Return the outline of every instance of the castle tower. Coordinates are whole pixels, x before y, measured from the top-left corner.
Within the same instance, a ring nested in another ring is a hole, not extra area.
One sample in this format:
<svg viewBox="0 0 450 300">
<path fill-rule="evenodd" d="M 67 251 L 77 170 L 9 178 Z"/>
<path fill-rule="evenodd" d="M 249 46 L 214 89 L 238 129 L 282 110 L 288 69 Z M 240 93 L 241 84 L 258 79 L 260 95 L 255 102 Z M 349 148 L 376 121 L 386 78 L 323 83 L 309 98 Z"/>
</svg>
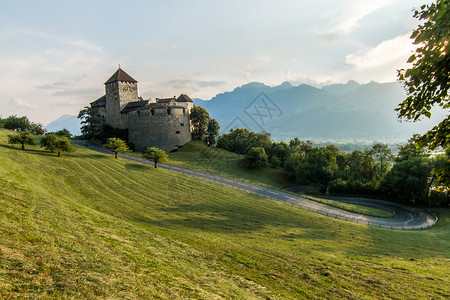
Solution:
<svg viewBox="0 0 450 300">
<path fill-rule="evenodd" d="M 125 129 L 127 125 L 121 123 L 125 123 L 121 118 L 120 111 L 125 107 L 127 103 L 139 100 L 138 96 L 137 85 L 137 81 L 134 79 L 119 67 L 119 68 L 105 83 L 106 105 L 105 109 L 106 111 L 105 118 L 107 124 L 115 128 Z"/>
</svg>

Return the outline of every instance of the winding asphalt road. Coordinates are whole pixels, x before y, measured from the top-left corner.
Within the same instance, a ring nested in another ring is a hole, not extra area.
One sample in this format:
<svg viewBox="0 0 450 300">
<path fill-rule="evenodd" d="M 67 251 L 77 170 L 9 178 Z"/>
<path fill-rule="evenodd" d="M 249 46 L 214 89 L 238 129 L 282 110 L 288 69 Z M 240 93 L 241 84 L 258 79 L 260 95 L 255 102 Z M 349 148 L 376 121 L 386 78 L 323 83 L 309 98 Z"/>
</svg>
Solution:
<svg viewBox="0 0 450 300">
<path fill-rule="evenodd" d="M 436 223 L 437 219 L 423 210 L 392 202 L 385 201 L 366 198 L 344 197 L 325 197 L 328 199 L 378 208 L 394 212 L 395 216 L 392 218 L 384 218 L 368 216 L 344 210 L 321 203 L 304 198 L 299 195 L 265 187 L 217 175 L 210 174 L 177 166 L 166 164 L 159 164 L 160 167 L 165 169 L 170 170 L 217 183 L 258 195 L 325 215 L 339 219 L 373 226 L 394 229 L 422 229 L 430 227 Z M 128 154 L 120 154 L 120 157 L 135 162 L 147 165 L 153 165 L 153 163 L 141 157 Z M 88 144 L 91 149 L 102 153 L 113 155 L 113 153 L 101 147 L 92 144 Z M 80 145 L 86 145 L 86 141 L 75 141 Z"/>
</svg>

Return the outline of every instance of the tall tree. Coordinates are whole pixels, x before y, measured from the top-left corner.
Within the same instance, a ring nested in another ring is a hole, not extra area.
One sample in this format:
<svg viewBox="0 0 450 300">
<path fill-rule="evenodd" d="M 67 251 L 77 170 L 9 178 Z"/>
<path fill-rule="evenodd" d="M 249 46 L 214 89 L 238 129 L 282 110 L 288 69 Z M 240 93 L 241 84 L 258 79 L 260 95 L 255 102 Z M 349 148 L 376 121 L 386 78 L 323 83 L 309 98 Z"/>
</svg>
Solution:
<svg viewBox="0 0 450 300">
<path fill-rule="evenodd" d="M 80 110 L 80 111 L 77 117 L 81 120 L 81 131 L 83 135 L 85 138 L 89 138 L 93 137 L 101 132 L 101 129 L 103 124 L 103 120 L 97 109 L 87 106 Z"/>
<path fill-rule="evenodd" d="M 406 99 L 401 103 L 397 109 L 399 118 L 416 121 L 424 117 L 430 117 L 433 106 L 440 106 L 445 109 L 450 108 L 450 99 L 449 95 L 450 83 L 450 45 L 449 41 L 450 33 L 450 15 L 449 0 L 439 0 L 429 5 L 423 5 L 420 9 L 414 12 L 414 17 L 424 22 L 412 33 L 411 37 L 417 47 L 415 53 L 408 59 L 408 63 L 413 63 L 412 67 L 406 70 L 403 69 L 398 71 L 398 77 L 403 83 L 408 95 Z M 432 149 L 440 146 L 445 147 L 450 141 L 450 116 L 447 116 L 442 122 L 430 130 L 423 136 L 422 143 L 427 145 Z"/>
<path fill-rule="evenodd" d="M 25 150 L 25 145 L 33 145 L 35 144 L 34 141 L 32 134 L 28 131 L 20 131 L 20 132 L 13 134 L 8 135 L 8 143 L 11 144 L 21 144 L 22 151 L 23 150 Z"/>
<path fill-rule="evenodd" d="M 190 112 L 190 117 L 191 123 L 193 127 L 192 136 L 193 139 L 196 140 L 206 141 L 208 134 L 208 125 L 210 117 L 209 114 L 206 109 L 203 108 L 198 106 L 193 106 Z"/>
<path fill-rule="evenodd" d="M 150 147 L 145 150 L 142 155 L 144 158 L 154 162 L 154 167 L 157 168 L 157 164 L 159 163 L 163 163 L 168 161 L 168 157 L 166 153 L 162 150 L 158 148 L 154 147 Z"/>
<path fill-rule="evenodd" d="M 305 157 L 301 159 L 299 163 L 295 169 L 295 174 L 298 181 L 302 183 L 311 183 L 317 186 L 322 193 L 326 192 L 330 182 L 332 180 L 335 173 L 338 169 L 338 166 L 336 162 L 336 154 L 329 149 L 325 148 L 314 148 L 306 153 Z"/>
<path fill-rule="evenodd" d="M 219 136 L 219 132 L 220 128 L 219 123 L 214 119 L 209 119 L 208 123 L 207 132 L 207 138 L 206 138 L 208 146 L 212 146 L 216 144 L 217 137 Z"/>
<path fill-rule="evenodd" d="M 105 146 L 107 149 L 115 153 L 115 158 L 119 157 L 118 156 L 118 153 L 121 153 L 130 151 L 129 147 L 127 146 L 126 142 L 118 138 L 109 138 L 106 143 Z"/>
<path fill-rule="evenodd" d="M 378 144 L 373 145 L 371 149 L 369 151 L 370 154 L 373 158 L 375 162 L 378 162 L 378 177 L 381 178 L 386 172 L 394 157 L 391 150 L 388 146 L 388 145 L 380 143 L 376 143 Z"/>
</svg>

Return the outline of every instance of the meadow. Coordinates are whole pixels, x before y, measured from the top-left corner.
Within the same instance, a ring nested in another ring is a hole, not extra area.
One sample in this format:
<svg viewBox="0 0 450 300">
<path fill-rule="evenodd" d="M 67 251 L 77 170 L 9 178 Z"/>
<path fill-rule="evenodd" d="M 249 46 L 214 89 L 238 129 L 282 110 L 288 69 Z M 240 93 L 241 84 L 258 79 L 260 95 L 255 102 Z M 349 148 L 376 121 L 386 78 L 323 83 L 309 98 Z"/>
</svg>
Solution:
<svg viewBox="0 0 450 300">
<path fill-rule="evenodd" d="M 389 230 L 337 220 L 243 192 L 162 169 L 157 169 L 94 152 L 78 145 L 75 152 L 61 157 L 30 145 L 24 150 L 6 144 L 7 130 L 0 131 L 0 298 L 160 298 L 164 299 L 185 298 L 285 299 L 314 298 L 376 299 L 385 298 L 444 299 L 450 297 L 450 210 L 435 211 L 440 220 L 432 229 L 412 231 Z"/>
</svg>

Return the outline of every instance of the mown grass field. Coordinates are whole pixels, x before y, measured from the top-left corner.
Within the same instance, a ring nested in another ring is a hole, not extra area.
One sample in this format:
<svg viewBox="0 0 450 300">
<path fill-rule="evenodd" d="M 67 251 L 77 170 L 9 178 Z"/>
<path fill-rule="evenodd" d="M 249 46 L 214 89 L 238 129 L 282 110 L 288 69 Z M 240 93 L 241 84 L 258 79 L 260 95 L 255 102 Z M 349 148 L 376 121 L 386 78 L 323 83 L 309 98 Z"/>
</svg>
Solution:
<svg viewBox="0 0 450 300">
<path fill-rule="evenodd" d="M 161 169 L 157 169 L 102 155 L 78 146 L 77 152 L 59 158 L 36 147 L 24 151 L 5 145 L 6 130 L 0 133 L 0 298 L 28 297 L 59 298 L 185 298 L 286 299 L 313 298 L 378 299 L 382 298 L 405 299 L 444 299 L 450 297 L 450 211 L 437 212 L 440 219 L 437 225 L 429 230 L 411 231 L 396 231 L 370 227 L 333 219 L 225 187 Z"/>
<path fill-rule="evenodd" d="M 169 154 L 170 161 L 167 163 L 196 170 L 246 181 L 277 188 L 283 188 L 297 185 L 295 181 L 284 175 L 282 168 L 277 168 L 267 167 L 255 169 L 248 169 L 243 166 L 243 161 L 244 155 L 240 155 L 221 149 L 213 147 L 208 147 L 203 143 L 199 141 L 191 141 L 185 145 L 178 151 Z"/>
</svg>

